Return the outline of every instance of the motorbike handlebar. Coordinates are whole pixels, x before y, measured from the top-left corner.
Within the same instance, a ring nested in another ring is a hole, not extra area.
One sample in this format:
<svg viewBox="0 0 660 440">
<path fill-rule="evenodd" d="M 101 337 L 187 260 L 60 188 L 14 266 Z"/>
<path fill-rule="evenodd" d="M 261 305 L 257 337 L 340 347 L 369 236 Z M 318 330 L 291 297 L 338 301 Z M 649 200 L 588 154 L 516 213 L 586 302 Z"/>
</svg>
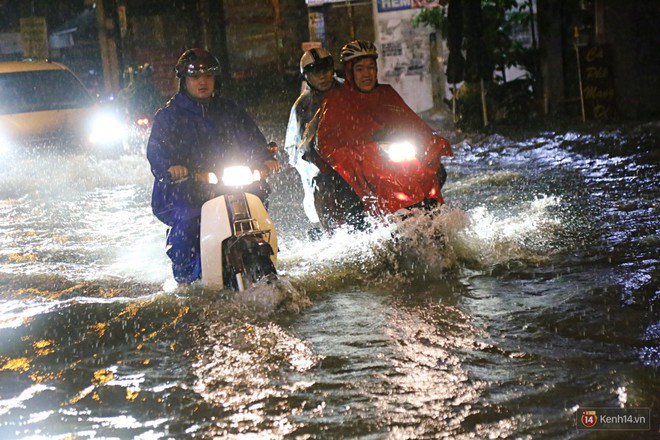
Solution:
<svg viewBox="0 0 660 440">
<path fill-rule="evenodd" d="M 170 179 L 173 183 L 177 183 L 185 181 L 192 177 L 196 181 L 204 183 L 217 184 L 218 182 L 218 177 L 215 173 L 202 171 L 192 170 L 182 165 L 173 165 L 168 170 L 168 174 Z M 265 178 L 272 174 L 280 171 L 281 169 L 279 162 L 275 157 L 279 149 L 277 143 L 273 142 L 269 142 L 267 146 L 267 151 L 273 155 L 273 158 L 265 161 L 266 162 L 259 167 L 250 168 L 258 170 L 262 178 Z M 175 175 L 183 174 L 183 169 L 185 169 L 185 175 L 175 179 Z"/>
</svg>

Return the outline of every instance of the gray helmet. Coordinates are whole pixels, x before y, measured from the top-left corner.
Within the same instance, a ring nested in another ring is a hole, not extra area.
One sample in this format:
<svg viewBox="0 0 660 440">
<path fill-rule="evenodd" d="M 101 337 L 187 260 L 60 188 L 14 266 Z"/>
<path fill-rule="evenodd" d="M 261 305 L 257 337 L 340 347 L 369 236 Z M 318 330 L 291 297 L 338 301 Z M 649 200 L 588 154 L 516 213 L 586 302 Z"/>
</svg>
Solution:
<svg viewBox="0 0 660 440">
<path fill-rule="evenodd" d="M 375 46 L 372 42 L 364 40 L 353 40 L 345 45 L 341 50 L 340 61 L 344 63 L 365 57 L 378 58 L 377 50 Z"/>
<path fill-rule="evenodd" d="M 329 51 L 323 48 L 312 48 L 312 49 L 305 51 L 300 60 L 300 70 L 302 75 L 304 76 L 309 73 L 330 70 L 334 68 L 334 61 L 332 56 Z"/>
</svg>

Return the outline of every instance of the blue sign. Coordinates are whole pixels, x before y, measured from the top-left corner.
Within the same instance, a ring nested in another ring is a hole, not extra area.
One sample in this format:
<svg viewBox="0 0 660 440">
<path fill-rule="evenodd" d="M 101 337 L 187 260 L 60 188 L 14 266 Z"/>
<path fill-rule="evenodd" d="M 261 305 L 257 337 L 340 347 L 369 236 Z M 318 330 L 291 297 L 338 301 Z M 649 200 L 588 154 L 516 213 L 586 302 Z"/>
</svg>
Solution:
<svg viewBox="0 0 660 440">
<path fill-rule="evenodd" d="M 412 0 L 377 0 L 377 4 L 378 12 L 385 12 L 411 9 L 412 5 L 411 4 Z"/>
</svg>

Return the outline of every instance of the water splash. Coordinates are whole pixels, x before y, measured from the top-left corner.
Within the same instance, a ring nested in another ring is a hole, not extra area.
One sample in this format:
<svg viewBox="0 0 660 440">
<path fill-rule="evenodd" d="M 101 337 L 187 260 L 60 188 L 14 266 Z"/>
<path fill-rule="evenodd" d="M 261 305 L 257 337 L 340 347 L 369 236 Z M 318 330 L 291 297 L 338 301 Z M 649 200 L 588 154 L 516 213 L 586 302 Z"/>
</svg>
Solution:
<svg viewBox="0 0 660 440">
<path fill-rule="evenodd" d="M 45 197 L 60 197 L 64 195 L 77 194 L 83 191 L 101 187 L 110 188 L 125 185 L 138 185 L 148 187 L 153 181 L 146 158 L 134 155 L 121 156 L 117 159 L 98 159 L 84 155 L 48 155 L 11 159 L 3 162 L 0 177 L 0 194 L 3 198 L 20 197 L 26 194 L 37 193 Z"/>
<path fill-rule="evenodd" d="M 394 215 L 373 224 L 371 229 L 364 232 L 338 231 L 333 235 L 313 243 L 306 241 L 291 242 L 279 253 L 284 272 L 307 290 L 322 291 L 347 285 L 385 283 L 414 283 L 443 278 L 465 265 L 482 269 L 519 260 L 535 263 L 545 260 L 549 254 L 556 251 L 554 242 L 563 225 L 553 210 L 561 204 L 561 198 L 553 196 L 543 196 L 522 203 L 505 211 L 498 211 L 481 206 L 466 211 L 445 206 L 432 211 L 414 210 L 402 215 Z"/>
<path fill-rule="evenodd" d="M 287 278 L 283 277 L 265 277 L 250 288 L 235 294 L 234 299 L 237 302 L 264 315 L 268 315 L 278 310 L 285 310 L 291 312 L 298 312 L 312 304 L 306 295 L 295 288 Z"/>
<path fill-rule="evenodd" d="M 521 204 L 516 210 L 498 213 L 483 206 L 479 206 L 468 211 L 469 225 L 457 237 L 454 247 L 458 258 L 464 261 L 477 263 L 481 268 L 516 260 L 526 260 L 530 262 L 538 262 L 544 260 L 552 250 L 552 242 L 561 226 L 560 220 L 551 212 L 552 208 L 560 205 L 561 199 L 555 196 L 544 196 Z"/>
</svg>

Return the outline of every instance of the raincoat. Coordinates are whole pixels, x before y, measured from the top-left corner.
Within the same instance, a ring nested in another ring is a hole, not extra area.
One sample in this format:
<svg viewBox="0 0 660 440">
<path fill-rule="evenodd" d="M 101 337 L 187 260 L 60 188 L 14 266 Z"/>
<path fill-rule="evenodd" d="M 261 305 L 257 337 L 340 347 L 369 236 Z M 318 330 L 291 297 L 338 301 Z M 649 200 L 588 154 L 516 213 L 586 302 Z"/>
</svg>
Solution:
<svg viewBox="0 0 660 440">
<path fill-rule="evenodd" d="M 316 113 L 320 106 L 325 93 L 317 90 L 307 85 L 306 89 L 300 95 L 292 106 L 287 126 L 284 148 L 287 154 L 290 165 L 296 168 L 300 175 L 304 193 L 303 207 L 308 218 L 312 223 L 318 223 L 319 219 L 314 204 L 314 185 L 313 181 L 314 177 L 318 175 L 319 171 L 317 166 L 303 158 L 304 150 L 300 146 L 306 128 Z M 333 81 L 333 88 L 342 84 L 336 77 Z"/>
<path fill-rule="evenodd" d="M 152 117 L 159 108 L 163 105 L 164 101 L 159 91 L 149 77 L 139 76 L 132 80 L 127 87 L 121 90 L 117 98 L 117 101 L 125 115 L 130 116 L 136 116 L 140 117 L 147 116 Z"/>
<path fill-rule="evenodd" d="M 343 87 L 331 90 L 325 95 L 320 111 L 320 119 L 317 134 L 317 148 L 321 157 L 348 182 L 358 196 L 365 203 L 364 210 L 375 212 L 382 208 L 370 205 L 374 200 L 373 193 L 374 189 L 368 182 L 376 180 L 384 171 L 378 145 L 373 139 L 383 134 L 409 134 L 438 158 L 437 166 L 440 165 L 439 156 L 449 156 L 453 154 L 447 141 L 434 135 L 433 130 L 411 109 L 391 86 L 386 84 L 379 84 L 369 93 L 360 92 L 355 85 L 352 76 L 352 63 L 346 63 L 346 79 Z M 386 210 L 394 210 L 396 206 L 389 206 Z"/>
<path fill-rule="evenodd" d="M 174 278 L 179 282 L 190 282 L 199 277 L 199 229 L 202 204 L 214 196 L 204 185 L 191 178 L 175 183 L 169 177 L 168 168 L 173 165 L 182 165 L 187 167 L 190 173 L 201 171 L 221 172 L 221 167 L 231 164 L 244 164 L 260 168 L 264 161 L 275 159 L 267 147 L 266 139 L 250 116 L 233 101 L 215 95 L 207 105 L 196 102 L 183 92 L 178 92 L 165 106 L 156 113 L 147 149 L 147 156 L 155 179 L 152 194 L 152 210 L 156 217 L 170 227 L 167 241 L 168 253 L 173 263 Z"/>
</svg>

